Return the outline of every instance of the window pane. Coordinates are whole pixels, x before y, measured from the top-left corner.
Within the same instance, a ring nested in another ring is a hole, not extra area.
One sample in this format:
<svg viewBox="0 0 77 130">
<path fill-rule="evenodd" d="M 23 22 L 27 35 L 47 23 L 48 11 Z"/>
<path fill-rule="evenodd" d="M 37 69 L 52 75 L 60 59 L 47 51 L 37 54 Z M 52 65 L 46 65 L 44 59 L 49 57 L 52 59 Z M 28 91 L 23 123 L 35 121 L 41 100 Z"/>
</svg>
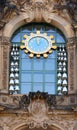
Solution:
<svg viewBox="0 0 77 130">
<path fill-rule="evenodd" d="M 46 61 L 45 59 L 45 70 L 55 70 L 55 62 L 56 64 L 55 59 L 49 60 L 51 59 L 47 59 Z"/>
<path fill-rule="evenodd" d="M 15 35 L 13 35 L 12 42 L 20 42 L 20 33 L 19 33 Z"/>
<path fill-rule="evenodd" d="M 45 74 L 45 82 L 55 82 L 55 74 L 51 74 L 53 73 L 49 74 Z"/>
<path fill-rule="evenodd" d="M 30 74 L 26 73 L 21 73 L 21 82 L 31 82 L 31 72 Z"/>
<path fill-rule="evenodd" d="M 21 83 L 21 93 L 25 94 L 29 94 L 27 93 L 31 92 L 31 83 Z"/>
<path fill-rule="evenodd" d="M 56 58 L 56 51 L 53 51 L 52 54 L 48 55 L 48 58 Z"/>
<path fill-rule="evenodd" d="M 45 92 L 48 92 L 48 94 L 55 94 L 55 87 L 56 89 L 55 83 L 46 83 L 45 86 Z"/>
<path fill-rule="evenodd" d="M 21 58 L 26 58 L 27 56 L 22 49 L 21 54 Z"/>
<path fill-rule="evenodd" d="M 35 92 L 39 91 L 42 92 L 43 90 L 43 84 L 41 83 L 34 83 L 33 88 L 34 93 Z"/>
<path fill-rule="evenodd" d="M 43 74 L 37 74 L 39 73 L 35 74 L 34 73 L 34 77 L 33 80 L 34 78 L 33 82 L 43 82 Z"/>
<path fill-rule="evenodd" d="M 25 70 L 31 70 L 31 59 L 22 59 L 22 68 L 20 69 Z"/>
<path fill-rule="evenodd" d="M 63 37 L 64 36 L 61 36 L 58 32 L 57 35 L 57 42 L 60 43 L 65 43 L 65 41 Z"/>
<path fill-rule="evenodd" d="M 37 60 L 34 60 L 34 70 L 43 70 L 43 60 L 39 59 L 35 59 Z"/>
</svg>

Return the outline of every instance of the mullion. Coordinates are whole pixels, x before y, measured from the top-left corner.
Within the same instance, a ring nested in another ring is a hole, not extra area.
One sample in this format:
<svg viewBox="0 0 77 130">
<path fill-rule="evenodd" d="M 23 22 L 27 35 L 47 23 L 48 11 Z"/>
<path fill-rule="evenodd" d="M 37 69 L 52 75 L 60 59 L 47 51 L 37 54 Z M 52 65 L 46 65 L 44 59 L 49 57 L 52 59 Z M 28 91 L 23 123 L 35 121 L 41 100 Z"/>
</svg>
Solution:
<svg viewBox="0 0 77 130">
<path fill-rule="evenodd" d="M 31 70 L 32 70 L 31 77 L 31 82 L 32 80 L 31 85 L 31 90 L 33 93 L 33 87 L 34 83 L 33 78 L 34 80 L 34 59 L 32 59 Z"/>
<path fill-rule="evenodd" d="M 25 73 L 26 72 L 27 73 L 31 73 L 32 72 L 41 74 L 43 71 L 41 70 L 42 71 L 38 70 L 34 71 L 35 70 L 23 70 L 20 72 Z M 52 74 L 50 73 L 55 74 L 55 70 L 46 70 L 48 71 L 44 70 L 45 75 L 47 73 Z"/>
</svg>

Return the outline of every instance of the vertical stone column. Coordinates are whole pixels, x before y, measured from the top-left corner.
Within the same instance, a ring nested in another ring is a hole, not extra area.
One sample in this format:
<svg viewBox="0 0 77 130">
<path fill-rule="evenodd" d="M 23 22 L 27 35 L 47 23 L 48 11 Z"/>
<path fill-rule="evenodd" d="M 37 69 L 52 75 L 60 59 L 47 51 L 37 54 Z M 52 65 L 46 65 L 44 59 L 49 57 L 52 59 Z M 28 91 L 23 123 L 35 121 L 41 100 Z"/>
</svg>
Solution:
<svg viewBox="0 0 77 130">
<path fill-rule="evenodd" d="M 9 74 L 9 55 L 10 47 L 9 38 L 5 38 L 4 36 L 2 42 L 1 40 L 0 49 L 0 88 L 1 92 L 9 93 L 8 92 L 8 88 Z"/>
<path fill-rule="evenodd" d="M 75 38 L 71 38 L 70 40 L 69 38 L 67 45 L 68 59 L 68 94 L 76 94 L 77 92 L 77 48 L 76 39 Z"/>
</svg>

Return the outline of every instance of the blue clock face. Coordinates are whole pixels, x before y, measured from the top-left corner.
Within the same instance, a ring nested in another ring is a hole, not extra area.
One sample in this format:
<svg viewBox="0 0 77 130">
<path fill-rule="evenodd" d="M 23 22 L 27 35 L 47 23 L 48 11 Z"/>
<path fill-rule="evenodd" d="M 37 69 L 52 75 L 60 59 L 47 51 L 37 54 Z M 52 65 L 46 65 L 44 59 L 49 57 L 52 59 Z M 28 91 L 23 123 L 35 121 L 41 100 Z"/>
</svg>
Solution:
<svg viewBox="0 0 77 130">
<path fill-rule="evenodd" d="M 28 43 L 28 45 L 29 49 L 35 53 L 41 53 L 45 52 L 49 45 L 49 43 L 47 39 L 43 37 L 39 36 L 37 36 L 32 38 L 31 38 Z"/>
</svg>

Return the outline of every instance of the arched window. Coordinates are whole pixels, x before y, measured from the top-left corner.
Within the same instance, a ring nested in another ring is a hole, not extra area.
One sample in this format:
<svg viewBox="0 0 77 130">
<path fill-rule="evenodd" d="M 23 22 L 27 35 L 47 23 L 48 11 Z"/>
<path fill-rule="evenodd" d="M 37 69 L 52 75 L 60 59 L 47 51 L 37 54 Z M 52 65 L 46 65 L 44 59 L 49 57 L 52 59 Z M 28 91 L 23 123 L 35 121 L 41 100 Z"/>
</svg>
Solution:
<svg viewBox="0 0 77 130">
<path fill-rule="evenodd" d="M 66 45 L 66 41 L 64 36 L 57 28 L 52 26 L 48 24 L 40 23 L 29 23 L 31 24 L 26 24 L 26 25 L 19 28 L 13 35 L 11 39 L 11 43 L 10 60 L 10 65 L 9 84 L 9 92 L 12 93 L 16 93 L 27 94 L 30 92 L 34 92 L 39 91 L 44 92 L 48 92 L 48 94 L 53 94 L 53 95 L 57 94 L 59 95 L 66 94 L 67 92 L 68 80 L 67 75 L 67 58 Z M 45 59 L 42 55 L 38 58 L 34 55 L 33 59 L 28 56 L 31 54 L 25 54 L 23 50 L 20 49 L 21 42 L 24 38 L 23 37 L 26 33 L 26 35 L 30 36 L 31 33 L 36 33 L 37 30 L 39 30 L 41 34 L 46 33 L 48 36 L 53 35 L 54 37 L 55 43 L 57 47 L 57 49 L 52 51 L 54 52 L 50 54 L 48 54 L 48 58 Z"/>
</svg>

